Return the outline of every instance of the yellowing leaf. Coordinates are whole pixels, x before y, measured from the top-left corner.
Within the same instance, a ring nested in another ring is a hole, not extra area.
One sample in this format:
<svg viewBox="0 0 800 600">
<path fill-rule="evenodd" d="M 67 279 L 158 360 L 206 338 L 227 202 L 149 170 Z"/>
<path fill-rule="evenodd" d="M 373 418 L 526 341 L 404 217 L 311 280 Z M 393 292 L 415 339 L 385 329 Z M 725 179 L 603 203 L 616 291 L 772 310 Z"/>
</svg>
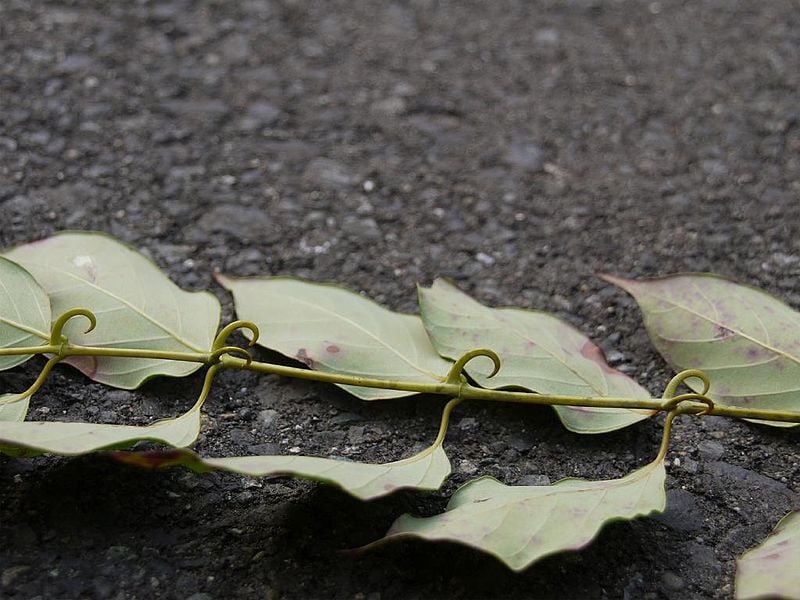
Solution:
<svg viewBox="0 0 800 600">
<path fill-rule="evenodd" d="M 50 303 L 44 291 L 27 271 L 13 262 L 0 257 L 0 348 L 9 348 L 35 346 L 47 343 L 49 338 L 50 320 Z M 19 365 L 29 359 L 32 355 L 19 355 L 17 356 L 0 356 L 0 371 Z"/>
<path fill-rule="evenodd" d="M 747 552 L 737 561 L 736 580 L 736 600 L 748 600 L 758 598 L 773 598 L 800 599 L 800 510 L 787 515 L 780 521 L 771 534 L 763 543 Z"/>
<path fill-rule="evenodd" d="M 183 447 L 192 444 L 199 434 L 200 424 L 200 406 L 196 406 L 178 418 L 159 421 L 147 426 L 135 426 L 70 422 L 0 421 L 0 451 L 19 456 L 22 449 L 22 454 L 30 456 L 41 454 L 78 455 L 109 449 L 128 447 L 139 441 L 145 440 L 177 447 Z"/>
<path fill-rule="evenodd" d="M 486 477 L 471 481 L 455 492 L 444 513 L 428 518 L 419 518 L 408 515 L 401 516 L 381 541 L 410 538 L 460 543 L 495 556 L 515 571 L 521 571 L 542 558 L 554 553 L 582 548 L 590 542 L 606 522 L 633 518 L 664 510 L 666 501 L 664 485 L 666 476 L 663 460 L 658 460 L 618 480 L 592 481 L 577 479 L 566 479 L 549 486 L 507 486 L 492 478 Z"/>
<path fill-rule="evenodd" d="M 0 395 L 0 422 L 5 421 L 23 421 L 27 413 L 29 406 L 29 397 L 19 399 L 17 394 L 7 393 Z"/>
<path fill-rule="evenodd" d="M 644 315 L 644 322 L 653 343 L 665 360 L 677 370 L 696 368 L 707 373 L 712 383 L 708 397 L 725 405 L 778 410 L 797 410 L 800 406 L 800 314 L 779 300 L 758 289 L 709 274 L 689 274 L 637 281 L 605 276 L 606 280 L 623 288 L 636 299 Z M 768 422 L 777 426 L 796 426 L 796 424 Z M 688 385 L 696 389 L 699 383 L 689 379 Z"/>
<path fill-rule="evenodd" d="M 204 458 L 189 450 L 151 453 L 116 453 L 115 458 L 129 464 L 151 468 L 179 465 L 183 465 L 200 472 L 219 470 L 255 477 L 278 477 L 289 476 L 307 479 L 335 486 L 360 499 L 367 500 L 381 497 L 401 488 L 411 488 L 423 490 L 437 490 L 450 472 L 450 462 L 440 445 L 430 451 L 404 460 L 382 464 L 371 464 L 324 458 L 304 456 L 247 456 L 216 458 Z"/>
<path fill-rule="evenodd" d="M 441 355 L 455 359 L 474 348 L 488 348 L 495 351 L 502 359 L 502 367 L 491 380 L 487 377 L 493 369 L 490 361 L 474 360 L 467 365 L 467 371 L 481 387 L 500 388 L 520 387 L 542 394 L 590 397 L 595 396 L 638 399 L 649 398 L 649 393 L 628 376 L 608 366 L 601 350 L 579 331 L 553 316 L 543 312 L 507 308 L 494 309 L 483 306 L 444 280 L 436 280 L 431 288 L 419 288 L 422 320 L 434 345 Z M 618 429 L 647 418 L 653 412 L 640 410 L 558 406 L 554 408 L 567 429 L 580 433 L 600 433 Z"/>
<path fill-rule="evenodd" d="M 233 278 L 217 276 L 219 283 L 233 293 L 237 317 L 256 323 L 262 334 L 258 343 L 304 363 L 312 369 L 335 373 L 342 373 L 370 378 L 397 379 L 414 382 L 438 383 L 444 380 L 451 364 L 438 355 L 428 339 L 419 317 L 393 312 L 362 296 L 339 286 L 311 283 L 295 279 L 278 277 Z M 370 400 L 408 396 L 413 392 L 341 385 L 344 389 L 363 399 Z"/>
<path fill-rule="evenodd" d="M 123 347 L 164 351 L 195 352 L 209 352 L 219 322 L 220 308 L 217 299 L 207 292 L 190 293 L 180 290 L 153 263 L 127 246 L 103 234 L 91 233 L 63 233 L 40 241 L 20 246 L 5 253 L 7 258 L 25 267 L 49 295 L 54 318 L 73 308 L 87 308 L 97 316 L 97 327 L 85 334 L 86 323 L 79 319 L 69 322 L 63 331 L 74 344 L 108 347 Z M 68 362 L 96 381 L 127 389 L 135 388 L 149 378 L 158 375 L 184 376 L 196 371 L 201 365 L 194 363 L 153 359 L 85 356 L 68 358 Z"/>
</svg>

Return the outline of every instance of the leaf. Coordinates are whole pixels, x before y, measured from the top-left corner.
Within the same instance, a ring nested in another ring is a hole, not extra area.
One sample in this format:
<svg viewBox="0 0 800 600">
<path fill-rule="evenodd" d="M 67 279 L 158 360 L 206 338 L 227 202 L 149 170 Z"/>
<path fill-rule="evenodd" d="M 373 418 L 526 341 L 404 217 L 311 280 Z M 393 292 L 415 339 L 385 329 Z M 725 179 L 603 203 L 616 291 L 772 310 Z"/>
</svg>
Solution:
<svg viewBox="0 0 800 600">
<path fill-rule="evenodd" d="M 43 454 L 52 454 L 70 456 L 85 454 L 102 450 L 129 447 L 139 441 L 151 441 L 177 447 L 187 446 L 193 443 L 199 435 L 200 425 L 200 409 L 198 405 L 179 417 L 160 421 L 146 426 L 137 426 L 83 423 L 79 422 L 0 421 L 0 451 L 17 456 L 21 454 L 28 456 Z"/>
<path fill-rule="evenodd" d="M 565 479 L 548 486 L 508 486 L 490 477 L 483 477 L 469 482 L 455 492 L 444 513 L 426 519 L 403 514 L 379 543 L 394 539 L 419 538 L 431 541 L 447 541 L 463 544 L 495 556 L 515 571 L 520 571 L 546 556 L 563 551 L 580 549 L 591 541 L 604 524 L 612 520 L 629 519 L 664 510 L 666 504 L 665 483 L 666 475 L 663 460 L 658 460 L 617 480 L 591 481 L 579 479 Z"/>
<path fill-rule="evenodd" d="M 726 405 L 781 410 L 797 410 L 800 406 L 800 314 L 779 300 L 758 289 L 710 274 L 688 274 L 636 281 L 605 275 L 604 279 L 624 289 L 636 299 L 644 315 L 644 323 L 654 345 L 667 362 L 677 370 L 696 368 L 707 373 L 711 381 L 710 398 Z M 791 427 L 797 424 L 769 422 L 770 425 Z M 687 383 L 697 391 L 699 384 L 691 380 Z"/>
<path fill-rule="evenodd" d="M 439 353 L 454 359 L 473 348 L 484 347 L 495 351 L 502 359 L 502 367 L 492 379 L 487 379 L 493 368 L 489 361 L 475 360 L 467 364 L 467 373 L 482 387 L 498 388 L 521 387 L 541 394 L 591 397 L 596 396 L 637 399 L 650 398 L 649 393 L 626 375 L 608 366 L 600 349 L 578 330 L 553 316 L 543 312 L 508 308 L 494 309 L 483 306 L 444 280 L 436 280 L 430 288 L 419 288 L 422 318 L 431 340 Z M 555 410 L 568 430 L 580 433 L 601 433 L 621 428 L 649 417 L 653 412 L 639 410 L 557 406 Z"/>
<path fill-rule="evenodd" d="M 29 406 L 29 398 L 27 398 L 11 401 L 19 395 L 17 394 L 8 393 L 0 395 L 0 422 L 5 421 L 23 421 L 27 414 Z"/>
<path fill-rule="evenodd" d="M 49 339 L 50 319 L 50 303 L 44 291 L 29 273 L 19 265 L 0 257 L 0 348 L 28 347 L 40 345 Z M 33 355 L 21 355 L 17 356 L 0 356 L 0 370 L 9 369 L 26 361 Z"/>
<path fill-rule="evenodd" d="M 150 453 L 115 453 L 115 458 L 126 463 L 149 468 L 183 465 L 199 472 L 219 470 L 255 477 L 277 477 L 290 476 L 303 478 L 335 486 L 362 500 L 368 500 L 384 496 L 402 488 L 413 488 L 421 490 L 437 490 L 450 473 L 450 463 L 442 447 L 438 445 L 430 452 L 420 454 L 401 461 L 383 464 L 371 464 L 324 458 L 304 456 L 247 456 L 216 458 L 203 458 L 193 452 L 186 450 Z"/>
<path fill-rule="evenodd" d="M 50 297 L 53 315 L 58 317 L 69 309 L 83 307 L 95 313 L 99 324 L 91 333 L 84 333 L 86 323 L 77 318 L 69 322 L 64 331 L 72 343 L 104 347 L 132 347 L 142 349 L 183 352 L 209 352 L 219 322 L 220 306 L 216 298 L 206 292 L 191 293 L 180 290 L 151 262 L 127 246 L 103 234 L 70 232 L 59 234 L 41 241 L 23 245 L 5 253 L 6 257 L 28 269 Z M 124 389 L 133 389 L 155 375 L 184 376 L 196 371 L 201 364 L 155 359 L 104 357 L 71 357 L 67 361 L 94 380 Z"/>
<path fill-rule="evenodd" d="M 763 543 L 748 551 L 737 561 L 736 580 L 736 600 L 745 600 L 757 598 L 774 597 L 793 599 L 800 599 L 800 532 L 800 510 L 787 515 L 780 521 L 771 534 Z"/>
<path fill-rule="evenodd" d="M 415 382 L 438 383 L 444 380 L 451 364 L 436 353 L 426 334 L 419 317 L 393 312 L 358 294 L 338 286 L 312 283 L 290 278 L 276 277 L 233 278 L 217 275 L 218 282 L 233 294 L 238 318 L 254 321 L 262 331 L 260 344 L 305 364 L 313 369 L 373 378 L 398 379 Z M 414 392 L 340 385 L 361 399 L 371 400 L 409 396 Z"/>
</svg>

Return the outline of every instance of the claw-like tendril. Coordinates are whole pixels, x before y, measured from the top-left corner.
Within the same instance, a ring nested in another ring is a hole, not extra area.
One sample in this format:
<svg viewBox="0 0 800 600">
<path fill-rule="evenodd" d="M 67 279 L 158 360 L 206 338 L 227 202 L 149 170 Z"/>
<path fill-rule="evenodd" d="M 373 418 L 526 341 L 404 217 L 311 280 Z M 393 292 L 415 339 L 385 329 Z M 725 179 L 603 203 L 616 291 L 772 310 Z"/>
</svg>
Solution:
<svg viewBox="0 0 800 600">
<path fill-rule="evenodd" d="M 212 345 L 212 351 L 218 350 L 224 347 L 227 341 L 227 338 L 234 332 L 241 329 L 245 329 L 250 331 L 251 335 L 248 346 L 253 346 L 257 341 L 259 337 L 259 330 L 256 324 L 252 322 L 243 320 L 236 320 L 224 327 L 216 336 Z"/>
<path fill-rule="evenodd" d="M 673 377 L 666 387 L 662 398 L 666 401 L 663 408 L 668 411 L 676 410 L 680 404 L 686 401 L 695 401 L 704 403 L 707 408 L 695 414 L 700 415 L 708 414 L 715 407 L 714 402 L 706 395 L 710 388 L 710 381 L 707 375 L 702 371 L 695 369 L 691 369 L 682 371 Z M 701 380 L 703 384 L 703 391 L 698 393 L 693 392 L 684 394 L 676 395 L 677 388 L 691 378 L 695 378 Z"/>
<path fill-rule="evenodd" d="M 667 385 L 662 396 L 663 401 L 662 409 L 668 411 L 665 419 L 660 448 L 655 462 L 663 461 L 667 454 L 670 436 L 674 419 L 681 414 L 695 411 L 689 409 L 683 409 L 679 406 L 685 401 L 703 402 L 707 407 L 694 414 L 705 415 L 715 408 L 714 402 L 707 396 L 710 386 L 710 380 L 704 372 L 696 369 L 683 370 L 674 376 Z M 703 389 L 701 393 L 692 392 L 683 394 L 676 394 L 678 387 L 691 377 L 701 380 L 703 384 Z"/>
<path fill-rule="evenodd" d="M 209 362 L 212 364 L 218 364 L 223 356 L 237 354 L 243 358 L 246 362 L 245 366 L 249 366 L 252 362 L 252 357 L 246 349 L 235 346 L 223 346 L 212 351 L 209 357 Z"/>
<path fill-rule="evenodd" d="M 85 330 L 85 334 L 90 332 L 97 326 L 97 320 L 95 315 L 89 310 L 85 308 L 75 308 L 67 311 L 62 314 L 52 323 L 49 343 L 54 346 L 59 346 L 67 340 L 63 334 L 63 330 L 68 321 L 77 316 L 81 316 L 89 320 L 89 327 Z"/>
<path fill-rule="evenodd" d="M 490 378 L 497 374 L 501 366 L 501 361 L 499 357 L 494 351 L 487 349 L 476 349 L 468 352 L 461 356 L 451 367 L 445 379 L 446 383 L 455 384 L 462 383 L 462 378 L 466 364 L 474 358 L 481 356 L 491 359 L 493 363 L 493 371 L 487 376 Z"/>
</svg>

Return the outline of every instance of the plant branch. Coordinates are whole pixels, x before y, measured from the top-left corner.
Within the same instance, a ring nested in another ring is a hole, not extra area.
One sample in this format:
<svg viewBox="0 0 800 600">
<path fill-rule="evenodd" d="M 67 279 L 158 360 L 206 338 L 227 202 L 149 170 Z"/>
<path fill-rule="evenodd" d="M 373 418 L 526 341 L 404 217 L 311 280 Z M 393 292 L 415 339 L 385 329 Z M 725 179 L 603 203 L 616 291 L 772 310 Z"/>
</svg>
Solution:
<svg viewBox="0 0 800 600">
<path fill-rule="evenodd" d="M 483 349 L 468 352 L 454 363 L 450 373 L 441 381 L 432 383 L 363 377 L 340 373 L 318 371 L 251 360 L 245 349 L 223 345 L 229 334 L 238 329 L 249 329 L 256 339 L 258 331 L 254 324 L 241 321 L 234 322 L 223 328 L 214 341 L 211 352 L 183 352 L 142 349 L 86 346 L 71 344 L 62 334 L 63 325 L 72 317 L 83 316 L 90 320 L 90 331 L 95 323 L 93 315 L 83 309 L 75 309 L 63 315 L 54 323 L 49 343 L 39 346 L 0 349 L 0 356 L 49 354 L 61 360 L 73 356 L 87 356 L 148 359 L 192 362 L 295 378 L 344 385 L 404 391 L 426 394 L 449 396 L 461 400 L 474 400 L 556 406 L 568 406 L 613 409 L 636 409 L 657 412 L 671 412 L 680 403 L 681 414 L 705 414 L 745 419 L 795 423 L 800 423 L 800 412 L 717 405 L 707 395 L 710 383 L 704 373 L 696 370 L 683 371 L 668 384 L 663 399 L 654 399 L 566 396 L 483 388 L 472 385 L 463 373 L 467 362 L 477 356 L 487 356 L 493 360 L 496 373 L 500 366 L 500 360 L 494 352 Z M 699 378 L 703 383 L 703 392 L 676 395 L 676 388 L 688 378 Z M 241 354 L 248 358 L 240 358 L 232 354 Z M 50 372 L 48 367 L 39 378 Z"/>
</svg>

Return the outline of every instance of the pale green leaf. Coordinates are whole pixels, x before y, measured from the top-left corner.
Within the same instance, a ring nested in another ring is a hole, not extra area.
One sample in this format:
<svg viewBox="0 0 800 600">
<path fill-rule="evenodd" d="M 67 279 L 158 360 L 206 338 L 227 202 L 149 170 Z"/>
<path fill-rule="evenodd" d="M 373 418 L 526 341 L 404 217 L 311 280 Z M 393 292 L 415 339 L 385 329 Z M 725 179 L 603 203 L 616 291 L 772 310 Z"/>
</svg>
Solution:
<svg viewBox="0 0 800 600">
<path fill-rule="evenodd" d="M 209 352 L 219 322 L 220 306 L 216 298 L 207 292 L 189 293 L 178 288 L 150 261 L 126 245 L 103 234 L 68 232 L 15 248 L 5 253 L 6 257 L 26 268 L 49 295 L 54 319 L 71 308 L 87 308 L 97 315 L 97 328 L 86 334 L 86 320 L 75 318 L 63 330 L 73 344 L 107 347 L 120 347 L 179 352 Z M 135 388 L 149 378 L 158 375 L 184 376 L 197 370 L 201 366 L 195 363 L 152 359 L 108 357 L 71 357 L 68 361 L 94 380 L 125 389 Z"/>
<path fill-rule="evenodd" d="M 50 318 L 50 304 L 47 296 L 42 288 L 26 270 L 13 262 L 0 257 L 0 348 L 28 347 L 41 345 L 49 340 Z M 33 355 L 20 355 L 18 356 L 0 356 L 0 371 L 19 365 L 29 359 Z"/>
<path fill-rule="evenodd" d="M 708 397 L 722 404 L 762 409 L 793 410 L 800 408 L 800 314 L 779 300 L 761 290 L 710 274 L 686 274 L 655 279 L 634 281 L 605 275 L 606 280 L 621 287 L 636 299 L 644 315 L 644 323 L 654 345 L 668 363 L 677 370 L 696 368 L 708 373 L 711 383 Z M 698 391 L 702 383 L 689 379 L 686 384 Z M 772 425 L 791 427 L 797 424 L 768 422 Z"/>
<path fill-rule="evenodd" d="M 780 521 L 771 534 L 763 543 L 747 552 L 737 561 L 736 578 L 736 600 L 748 600 L 758 598 L 782 598 L 800 600 L 800 510 L 787 515 Z"/>
<path fill-rule="evenodd" d="M 85 454 L 102 450 L 129 447 L 139 441 L 150 441 L 177 447 L 184 447 L 193 443 L 199 434 L 200 426 L 200 407 L 194 407 L 185 414 L 173 419 L 162 420 L 146 426 L 136 426 L 74 422 L 58 422 L 24 421 L 20 422 L 0 421 L 0 451 L 16 455 L 23 454 L 27 455 L 50 454 L 71 456 Z"/>
<path fill-rule="evenodd" d="M 389 540 L 411 538 L 460 543 L 495 556 L 515 571 L 520 571 L 546 556 L 563 551 L 580 549 L 592 540 L 605 523 L 616 520 L 629 519 L 664 510 L 666 501 L 664 485 L 666 476 L 663 460 L 659 460 L 620 479 L 597 481 L 566 479 L 549 486 L 507 486 L 492 478 L 486 477 L 471 481 L 455 492 L 444 513 L 428 518 L 419 518 L 403 514 L 379 543 Z"/>
<path fill-rule="evenodd" d="M 233 293 L 237 317 L 256 323 L 262 332 L 259 344 L 304 363 L 312 369 L 371 378 L 400 379 L 413 382 L 438 383 L 444 380 L 451 364 L 436 353 L 427 336 L 418 316 L 395 313 L 356 293 L 338 286 L 312 283 L 290 278 L 275 277 L 233 278 L 217 276 L 219 283 Z M 344 389 L 363 399 L 369 400 L 409 396 L 412 392 L 341 385 Z"/>
<path fill-rule="evenodd" d="M 487 348 L 496 352 L 503 362 L 500 370 L 492 379 L 488 378 L 493 366 L 489 360 L 477 359 L 467 364 L 467 372 L 479 385 L 495 389 L 519 387 L 542 394 L 555 395 L 641 399 L 650 397 L 647 391 L 626 375 L 608 366 L 600 349 L 587 337 L 570 325 L 544 312 L 508 308 L 494 309 L 483 306 L 444 280 L 436 280 L 431 288 L 419 288 L 421 315 L 431 340 L 440 354 L 454 359 L 475 348 Z M 568 430 L 583 433 L 600 433 L 618 429 L 647 418 L 652 412 L 639 410 L 557 406 L 555 410 Z"/>
<path fill-rule="evenodd" d="M 362 500 L 374 499 L 389 494 L 398 489 L 411 488 L 422 490 L 437 490 L 450 472 L 450 463 L 441 445 L 429 452 L 414 456 L 404 460 L 382 464 L 361 463 L 327 458 L 303 456 L 245 456 L 218 458 L 204 458 L 188 450 L 151 453 L 118 453 L 115 457 L 123 462 L 151 468 L 178 465 L 183 465 L 200 472 L 219 470 L 255 477 L 273 477 L 292 476 L 320 482 L 337 487 Z"/>
<path fill-rule="evenodd" d="M 7 393 L 0 395 L 0 422 L 5 421 L 23 421 L 27 414 L 29 406 L 29 398 L 18 399 L 18 394 Z"/>
</svg>

